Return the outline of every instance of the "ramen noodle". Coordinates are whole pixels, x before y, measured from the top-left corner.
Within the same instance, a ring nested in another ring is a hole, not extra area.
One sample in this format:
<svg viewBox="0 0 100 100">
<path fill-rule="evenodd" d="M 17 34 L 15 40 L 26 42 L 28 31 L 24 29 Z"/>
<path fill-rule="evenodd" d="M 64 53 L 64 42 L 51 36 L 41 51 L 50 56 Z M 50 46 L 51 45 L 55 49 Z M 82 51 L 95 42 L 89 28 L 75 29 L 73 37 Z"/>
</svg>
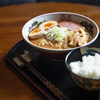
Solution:
<svg viewBox="0 0 100 100">
<path fill-rule="evenodd" d="M 89 32 L 85 30 L 87 29 L 79 24 L 73 22 L 61 21 L 63 22 L 55 21 L 46 21 L 42 23 L 33 28 L 29 33 L 29 36 L 28 34 L 30 42 L 38 46 L 45 47 L 43 48 L 56 49 L 65 49 L 72 48 L 84 45 L 90 41 L 92 37 L 91 36 Z"/>
</svg>

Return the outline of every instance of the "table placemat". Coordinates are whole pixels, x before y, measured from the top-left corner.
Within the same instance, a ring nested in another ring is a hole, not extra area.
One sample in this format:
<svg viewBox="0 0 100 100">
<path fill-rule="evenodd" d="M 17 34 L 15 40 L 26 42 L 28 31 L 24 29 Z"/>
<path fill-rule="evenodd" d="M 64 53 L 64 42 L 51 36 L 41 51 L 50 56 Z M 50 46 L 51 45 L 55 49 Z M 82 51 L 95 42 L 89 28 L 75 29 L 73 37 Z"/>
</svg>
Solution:
<svg viewBox="0 0 100 100">
<path fill-rule="evenodd" d="M 33 48 L 23 40 L 22 40 L 19 42 L 14 46 L 11 49 L 8 53 L 5 60 L 6 64 L 18 75 L 36 92 L 43 100 L 59 100 L 52 94 L 39 79 L 24 66 L 25 67 L 19 68 L 19 67 L 13 60 L 13 59 L 15 56 L 13 53 L 13 51 L 17 51 L 20 55 L 24 53 L 24 50 L 30 51 L 33 55 L 33 60 L 32 58 L 31 64 L 35 69 L 49 81 L 53 84 L 61 91 L 62 91 L 66 98 L 68 98 L 70 100 L 100 100 L 100 92 L 98 91 L 89 91 L 81 88 L 77 86 L 75 82 L 72 79 L 66 67 L 65 66 L 65 62 L 63 61 L 54 61 L 49 59 L 45 57 Z M 95 45 L 100 46 L 100 36 L 99 36 L 96 41 L 92 44 L 90 45 Z"/>
</svg>

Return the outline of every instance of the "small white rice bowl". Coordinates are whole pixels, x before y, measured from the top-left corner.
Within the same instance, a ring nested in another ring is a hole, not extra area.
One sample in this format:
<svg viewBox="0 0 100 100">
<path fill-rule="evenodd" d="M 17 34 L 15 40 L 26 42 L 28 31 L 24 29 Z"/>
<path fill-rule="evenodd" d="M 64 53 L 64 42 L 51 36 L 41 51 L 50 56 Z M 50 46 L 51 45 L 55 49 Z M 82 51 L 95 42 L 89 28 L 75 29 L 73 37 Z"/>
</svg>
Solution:
<svg viewBox="0 0 100 100">
<path fill-rule="evenodd" d="M 80 61 L 71 62 L 70 65 L 69 65 L 73 73 L 77 74 L 78 75 L 83 77 L 95 79 L 99 79 L 100 77 L 100 54 L 96 53 L 95 54 L 94 56 L 89 55 L 87 56 L 83 56 L 82 58 L 82 62 Z"/>
</svg>

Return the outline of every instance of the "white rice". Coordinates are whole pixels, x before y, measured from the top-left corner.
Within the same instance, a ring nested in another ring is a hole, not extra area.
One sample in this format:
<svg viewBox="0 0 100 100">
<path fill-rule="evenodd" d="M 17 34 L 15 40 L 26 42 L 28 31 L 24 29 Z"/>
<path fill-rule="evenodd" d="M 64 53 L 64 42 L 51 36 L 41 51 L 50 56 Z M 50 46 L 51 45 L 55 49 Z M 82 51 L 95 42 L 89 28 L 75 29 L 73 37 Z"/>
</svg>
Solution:
<svg viewBox="0 0 100 100">
<path fill-rule="evenodd" d="M 82 58 L 82 62 L 80 61 L 72 62 L 70 63 L 70 67 L 73 73 L 80 75 L 78 76 L 83 76 L 83 77 L 96 79 L 100 78 L 100 54 L 95 53 L 95 55 L 93 56 L 89 55 L 87 56 L 83 56 Z"/>
</svg>

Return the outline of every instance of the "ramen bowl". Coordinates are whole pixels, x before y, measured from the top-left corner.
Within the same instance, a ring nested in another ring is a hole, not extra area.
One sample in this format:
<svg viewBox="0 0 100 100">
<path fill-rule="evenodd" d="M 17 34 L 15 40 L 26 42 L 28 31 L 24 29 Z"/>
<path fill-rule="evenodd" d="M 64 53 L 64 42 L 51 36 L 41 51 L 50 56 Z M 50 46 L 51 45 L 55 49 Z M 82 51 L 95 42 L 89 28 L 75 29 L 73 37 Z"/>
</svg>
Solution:
<svg viewBox="0 0 100 100">
<path fill-rule="evenodd" d="M 99 70 L 100 68 L 99 64 L 100 64 L 99 58 L 100 60 L 100 47 L 98 46 L 94 46 L 90 45 L 92 46 L 87 46 L 80 48 L 74 50 L 68 53 L 65 59 L 65 63 L 66 67 L 75 83 L 80 87 L 87 90 L 100 90 L 100 77 L 99 72 L 100 74 Z M 82 64 L 80 68 L 79 66 L 79 70 L 78 67 L 76 65 L 76 61 L 78 65 L 81 62 L 77 62 L 79 61 L 83 62 L 80 64 Z M 81 60 L 83 59 L 83 56 L 85 60 Z"/>
<path fill-rule="evenodd" d="M 96 23 L 91 19 L 85 16 L 79 14 L 68 12 L 54 12 L 52 13 L 48 13 L 37 16 L 31 19 L 27 22 L 26 23 L 23 27 L 22 30 L 22 35 L 25 41 L 31 46 L 42 54 L 46 57 L 50 59 L 57 60 L 64 60 L 69 51 L 80 48 L 81 47 L 89 45 L 94 42 L 97 38 L 99 34 L 99 29 Z M 90 41 L 86 44 L 79 47 L 70 48 L 66 49 L 53 49 L 42 47 L 36 45 L 31 42 L 30 41 L 28 35 L 31 29 L 34 28 L 34 23 L 40 23 L 45 21 L 49 21 L 47 20 L 63 21 L 74 22 L 80 24 L 85 27 L 90 31 L 92 32 L 92 40 Z"/>
</svg>

